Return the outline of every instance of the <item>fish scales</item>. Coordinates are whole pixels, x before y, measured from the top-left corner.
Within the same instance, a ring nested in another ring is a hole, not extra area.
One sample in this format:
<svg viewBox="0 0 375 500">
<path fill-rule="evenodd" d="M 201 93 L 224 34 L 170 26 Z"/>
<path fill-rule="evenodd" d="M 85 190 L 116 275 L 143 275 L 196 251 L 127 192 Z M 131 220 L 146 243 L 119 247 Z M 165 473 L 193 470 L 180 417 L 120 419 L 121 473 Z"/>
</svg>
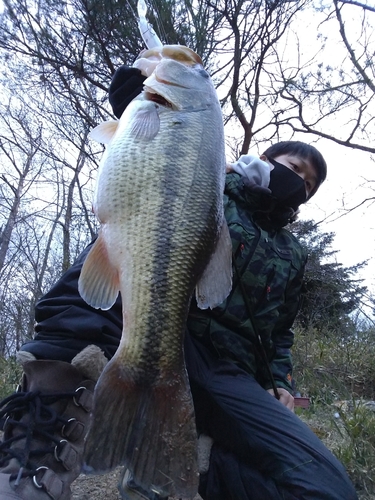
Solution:
<svg viewBox="0 0 375 500">
<path fill-rule="evenodd" d="M 221 113 L 216 94 L 210 95 L 212 83 L 208 81 L 208 105 L 177 110 L 154 102 L 146 92 L 128 106 L 101 160 L 93 208 L 101 223 L 101 232 L 82 269 L 79 285 L 81 296 L 94 307 L 109 308 L 120 290 L 123 304 L 123 332 L 119 348 L 99 379 L 95 392 L 92 424 L 86 443 L 86 471 L 106 471 L 122 463 L 130 469 L 137 483 L 147 489 L 166 495 L 176 494 L 184 498 L 191 498 L 196 494 L 198 481 L 194 411 L 183 356 L 183 338 L 191 296 L 217 247 L 223 222 L 222 196 L 225 164 Z M 163 76 L 175 78 L 173 63 L 163 61 L 155 71 L 164 71 Z M 146 83 L 160 91 L 160 84 L 151 76 Z M 193 73 L 200 86 L 203 74 Z M 176 91 L 174 82 L 166 91 Z"/>
<path fill-rule="evenodd" d="M 174 130 L 173 136 L 169 130 L 173 125 L 168 114 L 161 114 L 157 146 L 154 140 L 148 143 L 134 144 L 130 137 L 113 144 L 113 176 L 108 174 L 108 184 L 116 185 L 116 190 L 106 207 L 112 214 L 113 226 L 123 225 L 124 213 L 119 208 L 119 200 L 126 198 L 126 231 L 122 235 L 122 241 L 118 241 L 118 234 L 110 235 L 109 246 L 126 249 L 133 262 L 125 268 L 121 289 L 130 290 L 124 300 L 125 316 L 135 318 L 126 325 L 129 343 L 127 357 L 134 356 L 133 362 L 138 364 L 139 358 L 145 359 L 146 369 L 149 365 L 148 360 L 153 355 L 158 364 L 172 362 L 176 359 L 175 351 L 180 351 L 179 342 L 175 342 L 175 350 L 171 350 L 170 342 L 176 338 L 176 327 L 181 325 L 186 315 L 187 296 L 191 295 L 201 269 L 195 269 L 198 258 L 205 262 L 204 252 L 209 255 L 216 237 L 217 206 L 207 206 L 208 186 L 217 191 L 212 173 L 206 169 L 188 169 L 186 165 L 211 162 L 209 149 L 204 156 L 204 126 L 200 114 L 191 114 L 184 119 L 185 127 Z M 117 169 L 117 158 L 130 158 L 128 168 Z M 186 129 L 194 131 L 194 136 L 186 137 Z M 103 198 L 110 199 L 107 189 L 103 189 Z M 206 219 L 202 206 L 210 217 Z M 164 355 L 160 360 L 160 348 Z"/>
</svg>

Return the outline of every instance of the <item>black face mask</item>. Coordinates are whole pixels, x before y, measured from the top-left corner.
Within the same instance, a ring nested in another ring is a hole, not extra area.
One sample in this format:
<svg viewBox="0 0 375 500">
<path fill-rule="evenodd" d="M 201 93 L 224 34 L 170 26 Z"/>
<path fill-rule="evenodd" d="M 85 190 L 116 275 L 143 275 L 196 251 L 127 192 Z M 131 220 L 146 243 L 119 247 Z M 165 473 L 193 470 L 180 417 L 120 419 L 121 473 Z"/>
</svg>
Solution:
<svg viewBox="0 0 375 500">
<path fill-rule="evenodd" d="M 295 211 L 302 203 L 306 202 L 307 198 L 304 180 L 297 174 L 295 172 L 284 165 L 274 160 L 269 158 L 269 162 L 275 167 L 270 173 L 270 180 L 269 189 L 271 190 L 272 194 L 278 201 L 280 205 L 287 207 L 292 207 Z"/>
</svg>

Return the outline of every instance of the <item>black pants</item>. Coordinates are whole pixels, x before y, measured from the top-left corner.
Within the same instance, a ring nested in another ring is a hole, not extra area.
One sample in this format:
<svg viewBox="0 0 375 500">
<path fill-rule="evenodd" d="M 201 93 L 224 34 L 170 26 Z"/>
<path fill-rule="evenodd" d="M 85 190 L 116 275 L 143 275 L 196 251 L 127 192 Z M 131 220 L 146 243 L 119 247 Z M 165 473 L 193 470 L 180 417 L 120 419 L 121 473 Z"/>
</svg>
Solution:
<svg viewBox="0 0 375 500">
<path fill-rule="evenodd" d="M 211 436 L 215 443 L 212 449 L 209 472 L 201 478 L 200 493 L 205 500 L 341 500 L 357 499 L 357 495 L 342 465 L 330 452 L 317 437 L 298 417 L 262 388 L 252 377 L 232 363 L 216 359 L 198 342 L 188 337 L 186 338 L 185 355 L 194 401 L 198 430 Z"/>
</svg>

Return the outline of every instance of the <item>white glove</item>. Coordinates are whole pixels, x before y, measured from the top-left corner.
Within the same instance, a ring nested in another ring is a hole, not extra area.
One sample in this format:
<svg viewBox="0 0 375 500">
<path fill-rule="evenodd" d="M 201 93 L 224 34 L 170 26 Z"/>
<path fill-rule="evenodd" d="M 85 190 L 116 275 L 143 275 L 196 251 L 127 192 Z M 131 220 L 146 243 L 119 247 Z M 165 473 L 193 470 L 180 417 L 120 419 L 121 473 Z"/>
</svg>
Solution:
<svg viewBox="0 0 375 500">
<path fill-rule="evenodd" d="M 256 190 L 268 193 L 272 192 L 268 188 L 270 181 L 270 173 L 274 166 L 272 166 L 255 155 L 242 155 L 236 163 L 230 163 L 232 170 L 246 178 L 246 182 L 249 187 L 256 191 Z"/>
<path fill-rule="evenodd" d="M 198 439 L 198 469 L 200 474 L 204 474 L 204 473 L 208 472 L 210 460 L 211 450 L 213 443 L 213 439 L 207 435 L 201 434 Z"/>
</svg>

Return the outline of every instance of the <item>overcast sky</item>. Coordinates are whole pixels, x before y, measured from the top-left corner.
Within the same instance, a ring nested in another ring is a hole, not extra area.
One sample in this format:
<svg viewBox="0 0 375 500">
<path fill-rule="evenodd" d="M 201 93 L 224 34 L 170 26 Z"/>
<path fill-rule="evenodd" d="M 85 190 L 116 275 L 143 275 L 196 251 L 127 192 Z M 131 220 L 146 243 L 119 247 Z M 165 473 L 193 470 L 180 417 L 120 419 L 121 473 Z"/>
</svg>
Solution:
<svg viewBox="0 0 375 500">
<path fill-rule="evenodd" d="M 336 233 L 332 249 L 339 250 L 336 259 L 345 266 L 351 266 L 369 258 L 368 266 L 360 273 L 375 296 L 375 202 L 369 202 L 347 214 L 347 210 L 359 204 L 367 198 L 375 197 L 375 159 L 368 153 L 353 150 L 324 139 L 317 141 L 317 137 L 301 134 L 292 138 L 311 143 L 319 149 L 326 159 L 328 166 L 328 174 L 327 179 L 313 199 L 302 209 L 301 218 L 319 221 L 326 219 L 320 226 L 322 231 Z M 293 28 L 300 43 L 300 61 L 314 59 L 314 55 L 322 40 L 316 35 L 321 31 L 327 38 L 323 51 L 318 54 L 319 63 L 334 66 L 347 56 L 347 52 L 341 49 L 337 20 L 333 17 L 329 23 L 322 22 L 325 16 L 310 12 L 307 8 L 295 22 Z M 364 42 L 362 28 L 362 9 L 354 6 L 346 6 L 343 10 L 346 30 L 351 40 Z M 354 117 L 349 114 L 357 111 L 349 107 L 347 117 L 341 115 L 339 120 L 333 120 L 331 125 L 334 133 L 340 136 L 340 130 L 345 126 L 344 121 L 349 121 Z M 370 100 L 367 110 L 370 116 L 375 116 L 375 109 L 371 110 L 370 106 L 374 107 Z M 292 57 L 296 55 L 290 42 L 287 53 Z M 373 136 L 375 142 L 375 126 L 373 126 Z M 351 62 L 346 67 L 350 72 Z M 355 50 L 359 50 L 356 44 Z"/>
</svg>

